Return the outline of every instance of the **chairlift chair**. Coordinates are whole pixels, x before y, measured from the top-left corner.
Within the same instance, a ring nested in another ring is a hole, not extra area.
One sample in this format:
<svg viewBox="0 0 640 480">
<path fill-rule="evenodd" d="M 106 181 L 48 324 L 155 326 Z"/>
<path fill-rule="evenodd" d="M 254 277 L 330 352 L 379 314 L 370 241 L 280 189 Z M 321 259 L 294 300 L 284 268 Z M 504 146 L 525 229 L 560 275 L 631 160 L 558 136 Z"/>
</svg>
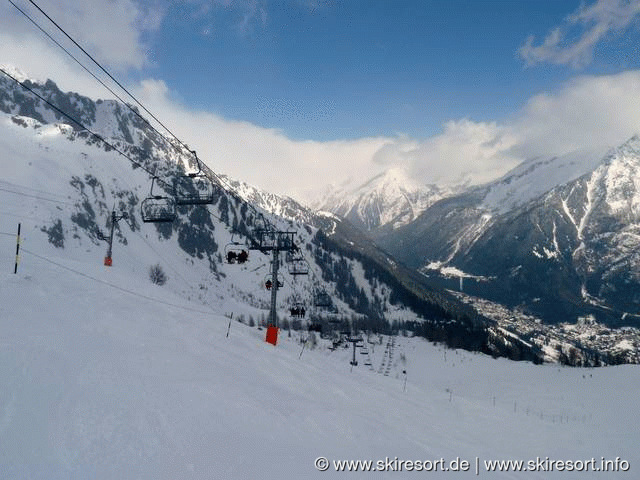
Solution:
<svg viewBox="0 0 640 480">
<path fill-rule="evenodd" d="M 141 202 L 141 213 L 142 221 L 146 223 L 165 223 L 172 222 L 177 218 L 176 207 L 176 203 L 174 198 L 162 195 L 154 194 L 154 185 L 157 178 L 155 175 L 152 179 L 150 194 L 148 197 Z"/>
<path fill-rule="evenodd" d="M 304 258 L 294 258 L 288 265 L 288 270 L 289 274 L 293 276 L 302 275 L 309 275 L 309 265 Z"/>
<path fill-rule="evenodd" d="M 233 234 L 232 237 L 231 242 L 225 246 L 225 258 L 228 264 L 241 264 L 245 263 L 248 259 L 248 247 L 244 244 L 240 242 L 234 240 Z"/>
<path fill-rule="evenodd" d="M 333 307 L 333 302 L 329 294 L 324 290 L 317 290 L 314 294 L 313 301 L 313 305 L 318 309 L 328 311 Z"/>
<path fill-rule="evenodd" d="M 300 303 L 301 302 L 296 302 L 291 306 L 290 310 L 290 314 L 292 318 L 304 318 L 306 314 L 306 310 L 304 304 Z"/>
<path fill-rule="evenodd" d="M 264 285 L 267 290 L 271 290 L 274 284 L 272 276 L 272 274 L 267 274 L 265 277 Z M 277 287 L 278 289 L 282 288 L 284 284 L 283 283 L 280 277 L 278 277 L 277 282 Z"/>
<path fill-rule="evenodd" d="M 214 201 L 214 185 L 210 179 L 202 172 L 201 164 L 197 156 L 195 151 L 191 151 L 195 157 L 198 171 L 179 176 L 174 180 L 174 197 L 177 205 L 201 205 L 212 204 Z"/>
<path fill-rule="evenodd" d="M 275 250 L 280 251 L 292 251 L 297 248 L 294 243 L 294 238 L 295 232 L 279 231 L 267 228 L 261 229 L 254 229 L 251 236 L 251 244 L 249 248 L 253 250 L 259 250 L 264 253 L 268 253 Z"/>
</svg>

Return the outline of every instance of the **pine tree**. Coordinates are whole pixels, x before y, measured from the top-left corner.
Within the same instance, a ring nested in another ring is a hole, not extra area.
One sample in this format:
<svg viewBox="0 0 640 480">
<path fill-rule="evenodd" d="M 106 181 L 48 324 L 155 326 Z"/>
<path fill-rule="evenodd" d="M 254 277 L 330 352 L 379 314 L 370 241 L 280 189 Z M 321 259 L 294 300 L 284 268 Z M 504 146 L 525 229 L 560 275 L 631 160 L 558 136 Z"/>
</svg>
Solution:
<svg viewBox="0 0 640 480">
<path fill-rule="evenodd" d="M 149 276 L 152 283 L 161 286 L 165 284 L 168 278 L 159 263 L 150 267 L 149 272 Z"/>
</svg>

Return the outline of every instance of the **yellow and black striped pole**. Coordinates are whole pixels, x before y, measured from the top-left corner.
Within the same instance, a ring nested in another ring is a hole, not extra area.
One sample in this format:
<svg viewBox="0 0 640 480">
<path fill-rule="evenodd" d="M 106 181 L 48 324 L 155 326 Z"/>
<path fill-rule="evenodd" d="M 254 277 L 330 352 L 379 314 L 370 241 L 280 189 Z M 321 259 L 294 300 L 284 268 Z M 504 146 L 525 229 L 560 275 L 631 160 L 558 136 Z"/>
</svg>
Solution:
<svg viewBox="0 0 640 480">
<path fill-rule="evenodd" d="M 16 244 L 16 256 L 15 261 L 14 274 L 17 274 L 18 265 L 19 261 L 19 253 L 21 238 L 20 240 L 21 223 L 19 223 L 18 226 L 18 230 Z"/>
</svg>

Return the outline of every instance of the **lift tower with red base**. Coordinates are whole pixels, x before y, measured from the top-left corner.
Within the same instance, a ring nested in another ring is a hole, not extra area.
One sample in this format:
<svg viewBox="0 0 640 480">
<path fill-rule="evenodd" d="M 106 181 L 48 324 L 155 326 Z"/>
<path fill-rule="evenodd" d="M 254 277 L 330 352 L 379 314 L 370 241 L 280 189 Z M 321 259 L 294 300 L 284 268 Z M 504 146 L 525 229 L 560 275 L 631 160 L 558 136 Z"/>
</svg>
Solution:
<svg viewBox="0 0 640 480">
<path fill-rule="evenodd" d="M 256 231 L 249 250 L 259 250 L 266 254 L 272 253 L 271 270 L 271 278 L 275 280 L 272 282 L 270 312 L 265 341 L 273 345 L 277 345 L 278 329 L 278 322 L 276 309 L 277 301 L 277 295 L 280 285 L 278 278 L 278 274 L 280 259 L 280 252 L 295 252 L 297 248 L 294 243 L 294 237 L 297 232 L 285 231 L 278 231 L 265 229 Z"/>
</svg>

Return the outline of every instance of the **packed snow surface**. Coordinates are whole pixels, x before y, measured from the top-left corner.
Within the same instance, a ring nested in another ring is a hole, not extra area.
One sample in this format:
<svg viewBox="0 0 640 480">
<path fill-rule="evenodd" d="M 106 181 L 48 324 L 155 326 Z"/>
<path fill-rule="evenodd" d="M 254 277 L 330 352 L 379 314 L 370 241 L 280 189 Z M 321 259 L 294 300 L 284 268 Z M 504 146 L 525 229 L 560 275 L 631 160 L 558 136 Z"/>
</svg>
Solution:
<svg viewBox="0 0 640 480">
<path fill-rule="evenodd" d="M 630 472 L 638 468 L 640 431 L 634 406 L 640 374 L 637 366 L 585 369 L 517 363 L 462 351 L 446 350 L 417 338 L 393 338 L 371 336 L 367 344 L 372 367 L 365 366 L 362 354 L 356 367 L 350 367 L 351 349 L 329 350 L 324 343 L 303 349 L 297 333 L 282 332 L 277 347 L 264 342 L 264 331 L 232 321 L 228 337 L 229 319 L 148 282 L 142 283 L 126 269 L 72 261 L 52 250 L 34 255 L 25 252 L 17 274 L 3 273 L 0 294 L 0 466 L 4 478 L 178 479 L 183 478 L 267 479 L 324 478 L 346 474 L 314 469 L 314 460 L 322 455 L 332 461 L 344 459 L 467 460 L 473 465 L 468 473 L 430 472 L 439 479 L 454 475 L 474 476 L 474 460 L 548 458 L 561 460 L 622 459 L 630 463 Z M 527 472 L 527 478 L 577 478 L 575 472 Z M 523 474 L 487 472 L 480 470 L 480 477 L 516 478 Z M 604 478 L 625 473 L 580 474 L 580 478 Z M 399 472 L 377 472 L 378 478 L 398 478 Z M 3 252 L 15 240 L 3 236 Z M 1 266 L 6 273 L 12 265 L 7 260 Z"/>
</svg>

